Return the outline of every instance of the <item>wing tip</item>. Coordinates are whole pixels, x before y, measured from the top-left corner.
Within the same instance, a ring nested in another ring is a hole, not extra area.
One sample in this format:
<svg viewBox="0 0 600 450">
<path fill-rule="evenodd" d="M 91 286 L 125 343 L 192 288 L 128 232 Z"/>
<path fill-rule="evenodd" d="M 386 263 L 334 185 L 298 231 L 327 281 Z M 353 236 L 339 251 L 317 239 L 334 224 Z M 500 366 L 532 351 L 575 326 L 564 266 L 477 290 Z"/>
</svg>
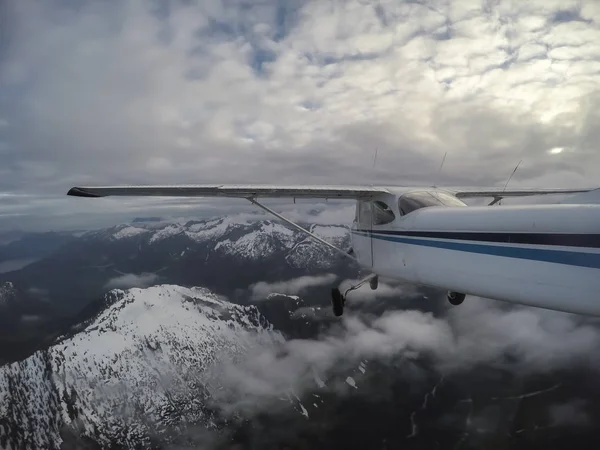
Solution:
<svg viewBox="0 0 600 450">
<path fill-rule="evenodd" d="M 76 187 L 72 187 L 67 193 L 68 196 L 82 197 L 87 198 L 92 198 L 103 197 L 100 195 L 96 194 L 89 191 L 84 188 Z"/>
</svg>

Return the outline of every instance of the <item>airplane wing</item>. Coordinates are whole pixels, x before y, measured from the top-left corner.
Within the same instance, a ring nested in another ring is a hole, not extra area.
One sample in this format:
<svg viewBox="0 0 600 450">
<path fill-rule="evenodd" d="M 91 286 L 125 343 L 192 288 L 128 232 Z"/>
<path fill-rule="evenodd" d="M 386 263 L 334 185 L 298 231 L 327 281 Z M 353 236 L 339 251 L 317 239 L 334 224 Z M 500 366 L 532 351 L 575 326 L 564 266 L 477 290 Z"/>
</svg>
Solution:
<svg viewBox="0 0 600 450">
<path fill-rule="evenodd" d="M 389 189 L 381 186 L 325 185 L 286 186 L 282 185 L 234 184 L 208 184 L 204 185 L 178 185 L 116 186 L 74 187 L 69 190 L 67 195 L 82 197 L 129 196 L 189 197 L 195 197 L 284 198 L 341 198 L 345 199 L 368 198 L 380 193 L 390 193 Z M 589 192 L 597 188 L 587 189 L 537 189 L 505 190 L 497 189 L 485 190 L 467 189 L 463 190 L 447 189 L 459 198 L 472 198 L 491 197 L 497 199 L 508 197 L 521 197 L 541 195 L 573 194 Z"/>
<path fill-rule="evenodd" d="M 592 191 L 598 188 L 589 188 L 587 189 L 534 189 L 512 190 L 503 190 L 499 189 L 495 190 L 474 190 L 454 191 L 454 195 L 459 198 L 472 198 L 491 197 L 496 198 L 500 197 L 504 198 L 509 197 L 521 197 L 543 195 L 549 195 L 572 194 L 583 193 Z"/>
<path fill-rule="evenodd" d="M 391 193 L 388 189 L 381 187 L 359 186 L 316 186 L 312 185 L 300 186 L 261 185 L 251 184 L 247 185 L 219 184 L 212 185 L 180 185 L 158 186 L 109 186 L 87 187 L 74 187 L 69 190 L 67 195 L 82 197 L 129 196 L 190 197 L 205 197 L 272 198 L 336 198 L 347 199 L 368 198 L 380 193 Z"/>
</svg>

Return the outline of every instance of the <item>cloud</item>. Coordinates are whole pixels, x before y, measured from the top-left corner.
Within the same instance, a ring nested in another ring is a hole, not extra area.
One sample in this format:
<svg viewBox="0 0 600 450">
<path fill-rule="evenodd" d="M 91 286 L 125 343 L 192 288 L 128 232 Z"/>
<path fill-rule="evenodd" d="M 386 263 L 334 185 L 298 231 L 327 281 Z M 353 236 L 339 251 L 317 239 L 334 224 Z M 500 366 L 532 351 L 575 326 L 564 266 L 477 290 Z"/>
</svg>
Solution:
<svg viewBox="0 0 600 450">
<path fill-rule="evenodd" d="M 285 213 L 285 217 L 296 222 L 326 225 L 350 225 L 354 219 L 355 211 L 355 203 L 353 200 L 350 204 L 342 204 L 330 203 L 326 204 L 320 203 L 313 203 L 306 205 L 295 205 L 291 208 L 288 204 Z"/>
<path fill-rule="evenodd" d="M 586 401 L 579 399 L 553 405 L 550 407 L 549 414 L 553 425 L 562 426 L 572 426 L 579 427 L 591 425 L 591 420 L 588 414 L 585 410 L 587 405 Z"/>
<path fill-rule="evenodd" d="M 113 278 L 108 281 L 105 285 L 105 289 L 127 289 L 136 287 L 139 288 L 144 288 L 156 283 L 159 277 L 156 273 L 143 273 L 138 275 L 134 274 L 124 274 Z"/>
<path fill-rule="evenodd" d="M 470 297 L 461 307 L 451 309 L 448 314 L 438 317 L 418 310 L 389 311 L 378 317 L 363 315 L 346 315 L 341 323 L 316 339 L 294 339 L 277 346 L 256 348 L 240 360 L 223 362 L 214 368 L 215 388 L 215 401 L 227 412 L 250 412 L 257 408 L 267 408 L 275 401 L 291 393 L 298 395 L 306 391 L 315 390 L 322 382 L 327 383 L 331 375 L 345 368 L 355 367 L 362 360 L 397 361 L 401 357 L 409 370 L 412 361 L 428 361 L 428 365 L 441 375 L 462 374 L 480 365 L 507 370 L 517 375 L 546 374 L 555 370 L 587 367 L 597 370 L 597 349 L 600 342 L 600 328 L 592 322 L 578 316 L 537 309 L 507 305 L 489 300 Z"/>
<path fill-rule="evenodd" d="M 274 283 L 260 282 L 253 284 L 249 287 L 253 300 L 262 300 L 271 294 L 275 293 L 291 295 L 300 295 L 306 290 L 312 288 L 327 285 L 331 285 L 337 278 L 337 276 L 333 274 L 323 274 L 325 275 L 309 276 L 304 276 L 284 281 Z"/>
<path fill-rule="evenodd" d="M 523 372 L 550 371 L 565 367 L 588 366 L 598 369 L 593 357 L 600 338 L 600 331 L 595 320 L 576 315 L 559 313 L 542 309 L 509 306 L 503 303 L 490 300 L 469 297 L 461 307 L 449 309 L 449 322 L 457 332 L 454 341 L 454 354 L 451 360 L 441 362 L 443 367 L 452 368 L 482 362 L 493 364 L 506 365 L 513 370 Z M 507 363 L 507 358 L 515 358 L 516 363 Z"/>
<path fill-rule="evenodd" d="M 178 183 L 219 182 L 354 183 L 500 185 L 517 162 L 524 159 L 511 186 L 593 186 L 599 177 L 598 130 L 599 13 L 594 3 L 535 1 L 517 5 L 507 0 L 488 5 L 451 0 L 414 3 L 302 0 L 284 3 L 274 0 L 256 3 L 203 0 L 170 3 L 168 8 L 137 0 L 126 0 L 115 5 L 85 0 L 75 8 L 66 2 L 25 0 L 3 7 L 6 26 L 0 57 L 0 118 L 7 126 L 0 126 L 0 193 L 29 194 L 9 209 L 29 223 L 52 217 L 50 223 L 68 224 L 99 207 L 96 217 L 123 210 L 123 203 L 98 200 L 62 199 L 68 187 L 79 184 Z M 159 208 L 163 201 L 128 200 L 128 208 Z M 445 152 L 449 155 L 440 176 L 436 171 Z M 571 149 L 556 155 L 547 152 L 556 146 Z M 19 223 L 1 216 L 1 228 Z M 187 205 L 174 201 L 169 205 L 184 211 Z M 376 147 L 379 153 L 375 167 L 372 161 Z"/>
<path fill-rule="evenodd" d="M 39 322 L 43 319 L 43 317 L 39 315 L 29 314 L 31 315 L 22 315 L 20 319 L 21 323 L 26 324 L 33 324 Z"/>
<path fill-rule="evenodd" d="M 36 287 L 31 287 L 27 289 L 27 293 L 37 297 L 47 297 L 49 293 L 47 289 L 44 289 Z"/>
<path fill-rule="evenodd" d="M 26 293 L 37 299 L 42 301 L 49 302 L 50 300 L 49 293 L 47 289 L 39 288 L 34 286 L 27 289 Z"/>
<path fill-rule="evenodd" d="M 5 273 L 13 271 L 19 270 L 36 261 L 36 258 L 23 258 L 21 259 L 16 259 L 0 262 L 0 273 Z"/>
</svg>

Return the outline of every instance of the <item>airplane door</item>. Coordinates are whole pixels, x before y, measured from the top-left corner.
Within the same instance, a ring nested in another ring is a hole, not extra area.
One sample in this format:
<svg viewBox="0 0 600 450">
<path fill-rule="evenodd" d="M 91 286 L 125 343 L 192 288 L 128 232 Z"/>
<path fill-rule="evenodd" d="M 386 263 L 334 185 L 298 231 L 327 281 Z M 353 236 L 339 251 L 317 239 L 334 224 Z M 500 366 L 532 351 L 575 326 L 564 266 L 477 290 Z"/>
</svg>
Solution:
<svg viewBox="0 0 600 450">
<path fill-rule="evenodd" d="M 373 267 L 374 263 L 373 242 L 372 236 L 373 224 L 373 220 L 372 201 L 368 200 L 358 200 L 357 205 L 355 224 L 356 229 L 360 232 L 355 238 L 353 244 L 356 253 L 362 266 L 366 266 Z"/>
</svg>

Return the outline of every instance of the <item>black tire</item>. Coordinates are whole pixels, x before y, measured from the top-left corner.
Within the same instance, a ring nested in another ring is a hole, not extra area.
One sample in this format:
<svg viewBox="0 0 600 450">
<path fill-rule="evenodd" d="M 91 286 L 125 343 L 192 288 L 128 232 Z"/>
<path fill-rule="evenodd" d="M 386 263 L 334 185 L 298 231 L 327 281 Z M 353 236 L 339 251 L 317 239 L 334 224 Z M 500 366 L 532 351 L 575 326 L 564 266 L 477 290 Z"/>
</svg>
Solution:
<svg viewBox="0 0 600 450">
<path fill-rule="evenodd" d="M 339 289 L 337 288 L 333 288 L 332 291 L 332 303 L 333 311 L 334 315 L 338 317 L 343 315 L 344 309 L 344 300 L 342 295 Z"/>
<path fill-rule="evenodd" d="M 378 287 L 378 278 L 379 277 L 375 276 L 369 282 L 371 290 L 376 290 Z"/>
<path fill-rule="evenodd" d="M 447 296 L 449 303 L 453 305 L 453 306 L 457 306 L 463 303 L 465 299 L 466 295 L 461 293 L 453 292 L 448 292 Z"/>
</svg>

